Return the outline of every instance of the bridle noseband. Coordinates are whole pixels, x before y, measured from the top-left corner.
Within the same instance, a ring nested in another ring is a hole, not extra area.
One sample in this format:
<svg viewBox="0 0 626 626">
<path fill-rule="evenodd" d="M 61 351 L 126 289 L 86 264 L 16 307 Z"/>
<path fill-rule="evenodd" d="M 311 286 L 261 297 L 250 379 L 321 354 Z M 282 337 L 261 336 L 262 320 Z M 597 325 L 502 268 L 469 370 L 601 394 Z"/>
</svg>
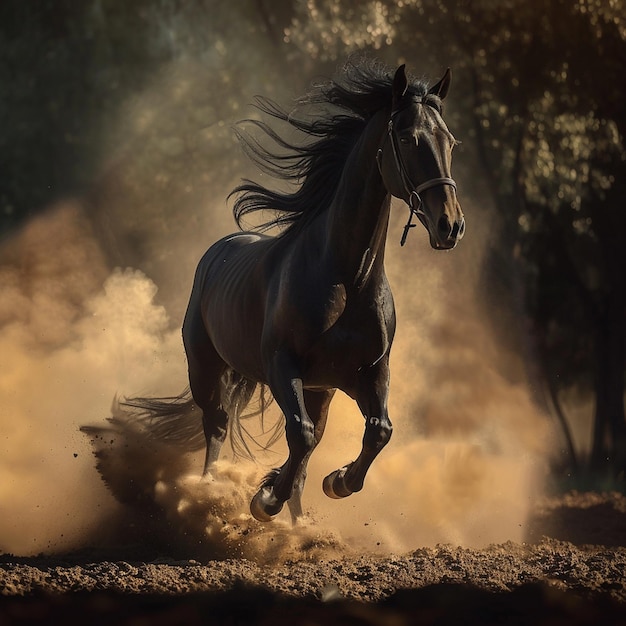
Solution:
<svg viewBox="0 0 626 626">
<path fill-rule="evenodd" d="M 400 243 L 404 247 L 410 229 L 417 225 L 412 223 L 414 215 L 419 218 L 426 219 L 426 214 L 422 208 L 423 204 L 420 193 L 435 186 L 446 185 L 452 186 L 456 192 L 457 184 L 452 178 L 446 177 L 432 178 L 419 185 L 415 186 L 412 182 L 402 159 L 393 127 L 395 116 L 399 113 L 401 109 L 396 109 L 391 113 L 387 129 L 387 137 L 390 141 L 397 171 L 403 186 L 408 196 L 409 216 L 403 231 Z M 376 158 L 379 170 L 382 176 L 382 165 L 383 147 L 378 149 Z"/>
</svg>

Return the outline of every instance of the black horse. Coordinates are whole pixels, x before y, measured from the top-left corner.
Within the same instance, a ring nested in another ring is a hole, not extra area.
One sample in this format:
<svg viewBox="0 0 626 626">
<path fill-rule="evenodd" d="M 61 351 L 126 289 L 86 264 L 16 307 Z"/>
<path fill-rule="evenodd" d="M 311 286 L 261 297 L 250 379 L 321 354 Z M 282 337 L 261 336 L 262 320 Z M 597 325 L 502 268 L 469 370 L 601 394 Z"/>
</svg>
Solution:
<svg viewBox="0 0 626 626">
<path fill-rule="evenodd" d="M 183 326 L 183 337 L 188 363 L 192 398 L 200 409 L 207 448 L 204 474 L 210 473 L 226 437 L 229 420 L 237 420 L 259 384 L 267 386 L 284 414 L 289 456 L 284 464 L 267 475 L 251 503 L 251 513 L 259 521 L 269 521 L 288 503 L 293 520 L 302 515 L 301 497 L 309 458 L 324 432 L 329 406 L 337 388 L 355 399 L 365 419 L 365 433 L 359 458 L 325 477 L 322 488 L 330 498 L 342 498 L 362 489 L 368 468 L 391 437 L 392 426 L 388 416 L 389 356 L 396 326 L 393 296 L 383 267 L 392 194 L 406 202 L 410 210 L 402 244 L 416 215 L 428 231 L 432 248 L 452 249 L 464 234 L 464 220 L 450 172 L 452 150 L 456 142 L 442 118 L 442 103 L 450 84 L 450 70 L 433 87 L 407 78 L 404 64 L 395 73 L 372 62 L 350 63 L 335 80 L 313 89 L 290 114 L 265 99 L 256 103 L 264 113 L 291 126 L 307 138 L 295 145 L 263 122 L 255 122 L 278 147 L 274 153 L 252 139 L 243 139 L 249 153 L 266 172 L 297 184 L 293 192 L 278 193 L 247 180 L 235 190 L 234 214 L 238 224 L 251 212 L 273 210 L 274 218 L 255 231 L 234 233 L 212 245 L 200 260 Z M 278 236 L 266 235 L 263 227 L 283 226 Z"/>
</svg>

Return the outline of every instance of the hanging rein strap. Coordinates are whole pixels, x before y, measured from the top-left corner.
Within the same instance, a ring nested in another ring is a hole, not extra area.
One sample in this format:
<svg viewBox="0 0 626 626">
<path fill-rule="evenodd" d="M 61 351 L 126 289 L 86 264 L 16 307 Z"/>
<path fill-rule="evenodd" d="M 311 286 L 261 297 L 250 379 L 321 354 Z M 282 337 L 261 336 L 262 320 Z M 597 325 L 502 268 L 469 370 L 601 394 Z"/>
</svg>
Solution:
<svg viewBox="0 0 626 626">
<path fill-rule="evenodd" d="M 420 193 L 435 186 L 446 185 L 452 186 L 456 190 L 456 182 L 451 178 L 447 177 L 433 178 L 417 186 L 413 185 L 402 158 L 393 129 L 394 116 L 399 112 L 397 110 L 392 112 L 388 124 L 388 130 L 387 134 L 391 145 L 397 171 L 403 186 L 408 196 L 409 217 L 403 231 L 400 243 L 404 247 L 410 229 L 416 226 L 412 221 L 414 216 L 427 216 L 422 208 L 423 204 Z M 377 153 L 377 162 L 382 176 L 382 155 L 383 151 L 381 147 Z"/>
<path fill-rule="evenodd" d="M 419 194 L 423 191 L 432 187 L 443 185 L 451 185 L 456 191 L 456 184 L 453 179 L 445 177 L 431 179 L 411 190 L 406 188 L 409 193 L 409 216 L 406 224 L 404 227 L 401 239 L 401 246 L 404 246 L 410 229 L 416 226 L 412 221 L 414 215 L 419 217 L 420 214 L 426 216 L 422 208 L 423 202 Z"/>
</svg>

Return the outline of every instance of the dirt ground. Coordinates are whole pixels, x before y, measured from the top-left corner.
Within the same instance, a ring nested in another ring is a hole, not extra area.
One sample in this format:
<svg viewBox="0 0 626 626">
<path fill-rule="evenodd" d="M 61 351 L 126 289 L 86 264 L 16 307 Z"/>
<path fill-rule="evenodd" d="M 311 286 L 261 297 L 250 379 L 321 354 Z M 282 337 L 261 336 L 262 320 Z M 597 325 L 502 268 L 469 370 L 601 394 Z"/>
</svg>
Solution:
<svg viewBox="0 0 626 626">
<path fill-rule="evenodd" d="M 546 498 L 535 508 L 526 543 L 505 543 L 478 550 L 442 545 L 401 555 L 373 556 L 351 554 L 349 546 L 329 556 L 265 564 L 243 559 L 201 561 L 177 559 L 167 554 L 133 554 L 131 549 L 127 558 L 93 549 L 65 555 L 28 557 L 0 555 L 0 624 L 59 623 L 63 620 L 89 618 L 89 623 L 143 624 L 199 623 L 249 624 L 457 624 L 461 623 L 626 624 L 626 497 L 618 494 L 573 493 L 559 498 Z"/>
</svg>

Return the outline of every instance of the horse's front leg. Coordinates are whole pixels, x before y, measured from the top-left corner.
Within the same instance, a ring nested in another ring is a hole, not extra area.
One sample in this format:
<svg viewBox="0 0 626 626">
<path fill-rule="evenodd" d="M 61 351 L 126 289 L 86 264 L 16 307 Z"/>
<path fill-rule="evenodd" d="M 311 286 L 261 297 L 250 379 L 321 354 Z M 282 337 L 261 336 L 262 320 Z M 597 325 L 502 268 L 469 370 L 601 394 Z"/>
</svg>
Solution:
<svg viewBox="0 0 626 626">
<path fill-rule="evenodd" d="M 330 404 L 335 392 L 334 389 L 321 391 L 305 390 L 303 395 L 308 414 L 314 425 L 315 445 L 319 444 L 325 429 Z M 308 461 L 313 450 L 310 450 L 305 457 L 300 465 L 300 469 L 295 479 L 292 495 L 287 503 L 289 507 L 293 524 L 303 517 L 302 500 L 302 494 L 306 478 Z"/>
<path fill-rule="evenodd" d="M 286 435 L 289 451 L 288 459 L 280 469 L 270 472 L 261 485 L 259 490 L 252 500 L 250 508 L 252 514 L 258 521 L 269 521 L 282 510 L 284 503 L 291 498 L 294 488 L 294 483 L 303 470 L 303 466 L 316 444 L 315 428 L 305 406 L 303 384 L 299 373 L 292 360 L 285 355 L 275 354 L 268 372 L 268 382 L 275 399 L 284 413 Z"/>
<path fill-rule="evenodd" d="M 361 452 L 355 461 L 333 472 L 323 480 L 323 489 L 326 495 L 332 498 L 341 498 L 346 497 L 362 489 L 366 474 L 373 461 L 388 442 L 392 433 L 392 425 L 388 415 L 387 405 L 389 384 L 389 357 L 387 353 L 378 363 L 359 372 L 356 394 L 356 400 L 365 419 L 365 431 L 363 439 Z"/>
</svg>

